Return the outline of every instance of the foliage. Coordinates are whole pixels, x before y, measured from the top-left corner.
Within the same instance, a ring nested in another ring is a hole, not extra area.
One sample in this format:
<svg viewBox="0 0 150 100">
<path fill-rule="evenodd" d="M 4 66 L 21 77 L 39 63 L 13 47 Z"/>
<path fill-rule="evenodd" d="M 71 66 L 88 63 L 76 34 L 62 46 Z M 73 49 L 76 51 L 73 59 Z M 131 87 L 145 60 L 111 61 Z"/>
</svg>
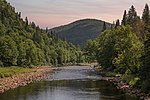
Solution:
<svg viewBox="0 0 150 100">
<path fill-rule="evenodd" d="M 16 65 L 17 63 L 18 52 L 16 43 L 14 41 L 10 36 L 6 35 L 5 36 L 1 36 L 0 39 L 0 57 L 1 65 L 7 66 Z"/>
<path fill-rule="evenodd" d="M 140 78 L 136 76 L 132 75 L 125 75 L 127 74 L 123 75 L 123 81 L 124 81 L 130 85 L 131 87 L 132 85 L 132 87 L 137 85 L 138 81 L 140 81 Z"/>
<path fill-rule="evenodd" d="M 134 86 L 138 85 L 138 87 L 149 92 L 150 87 L 149 87 L 148 83 L 150 83 L 150 32 L 150 13 L 148 4 L 146 4 L 142 15 L 142 19 L 138 16 L 136 11 L 133 5 L 132 5 L 127 14 L 125 10 L 123 17 L 122 24 L 121 26 L 117 25 L 114 29 L 105 31 L 96 39 L 87 43 L 87 47 L 86 51 L 88 55 L 86 56 L 92 56 L 88 58 L 96 58 L 97 62 L 101 65 L 103 69 L 107 69 L 105 70 L 110 72 L 106 74 L 111 76 L 114 72 L 118 74 L 123 74 L 123 78 L 129 85 Z M 91 45 L 95 44 L 94 45 L 94 46 Z"/>
<path fill-rule="evenodd" d="M 78 45 L 83 49 L 85 45 L 87 40 L 90 39 L 92 40 L 96 38 L 101 32 L 102 31 L 106 30 L 104 29 L 109 29 L 111 28 L 111 24 L 100 20 L 92 19 L 81 19 L 83 20 L 79 20 L 69 24 L 62 26 L 51 29 L 49 31 L 55 34 L 57 34 L 62 38 L 63 38 L 72 43 L 76 45 Z"/>
<path fill-rule="evenodd" d="M 89 62 L 94 62 L 96 59 L 95 55 L 96 57 L 96 51 L 97 47 L 95 46 L 97 46 L 97 42 L 94 40 L 88 40 L 86 46 L 85 47 L 85 51 L 86 53 L 85 54 L 87 55 L 86 60 Z"/>
<path fill-rule="evenodd" d="M 132 72 L 134 73 L 134 72 L 138 71 L 141 64 L 140 57 L 142 56 L 143 44 L 140 42 L 135 34 L 135 33 L 132 32 L 130 27 L 129 26 L 125 27 L 126 26 L 119 26 L 121 27 L 117 27 L 117 28 L 110 31 L 106 31 L 100 35 L 101 36 L 97 39 L 98 41 L 98 49 L 96 54 L 99 54 L 97 55 L 96 56 L 97 60 L 102 66 L 106 68 L 115 69 L 116 72 L 118 70 L 119 72 L 128 69 Z"/>
<path fill-rule="evenodd" d="M 37 27 L 34 22 L 29 22 L 28 18 L 26 16 L 25 21 L 21 18 L 21 13 L 17 13 L 15 12 L 15 8 L 13 7 L 8 3 L 4 0 L 1 0 L 0 3 L 0 66 L 28 66 L 47 65 L 53 65 L 71 63 L 79 63 L 85 59 L 82 56 L 82 52 L 79 48 L 68 42 L 59 38 L 58 36 L 54 34 L 48 33 L 48 30 L 40 29 L 38 25 Z"/>
<path fill-rule="evenodd" d="M 127 26 L 127 13 L 125 9 L 123 17 L 122 22 L 121 24 L 125 26 L 126 24 Z"/>
<path fill-rule="evenodd" d="M 148 82 L 150 82 L 150 39 L 146 40 L 148 41 L 145 41 L 145 50 L 144 48 L 145 54 L 143 58 L 143 62 L 144 66 L 142 67 L 141 72 L 140 74 L 143 81 L 142 83 L 145 84 Z M 147 87 L 148 86 L 141 86 L 143 87 Z M 149 88 L 150 87 L 148 87 L 148 88 Z"/>
</svg>

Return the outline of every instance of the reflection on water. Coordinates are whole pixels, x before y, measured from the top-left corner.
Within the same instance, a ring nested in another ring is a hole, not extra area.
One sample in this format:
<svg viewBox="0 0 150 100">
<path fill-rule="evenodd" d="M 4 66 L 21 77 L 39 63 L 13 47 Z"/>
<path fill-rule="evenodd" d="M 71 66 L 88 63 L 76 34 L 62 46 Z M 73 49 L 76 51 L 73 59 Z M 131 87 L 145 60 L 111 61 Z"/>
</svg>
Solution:
<svg viewBox="0 0 150 100">
<path fill-rule="evenodd" d="M 111 83 L 110 82 L 97 80 L 98 77 L 100 77 L 95 75 L 90 71 L 92 71 L 90 67 L 81 67 L 77 66 L 79 67 L 73 67 L 63 68 L 63 70 L 58 71 L 52 76 L 50 77 L 54 79 L 52 80 L 50 79 L 46 81 L 34 83 L 24 87 L 20 87 L 16 89 L 8 91 L 3 94 L 0 94 L 0 100 L 138 100 L 136 97 L 132 96 L 126 95 L 120 91 L 116 89 L 114 85 Z"/>
</svg>

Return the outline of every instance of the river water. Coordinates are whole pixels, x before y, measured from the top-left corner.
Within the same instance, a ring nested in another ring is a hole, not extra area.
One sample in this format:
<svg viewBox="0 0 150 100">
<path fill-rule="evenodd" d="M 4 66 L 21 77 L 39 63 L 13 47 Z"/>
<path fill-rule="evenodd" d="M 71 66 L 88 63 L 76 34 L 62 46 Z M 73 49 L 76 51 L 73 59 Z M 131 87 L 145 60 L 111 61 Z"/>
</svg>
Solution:
<svg viewBox="0 0 150 100">
<path fill-rule="evenodd" d="M 60 70 L 55 71 L 53 75 L 50 75 L 48 79 L 44 81 L 34 83 L 30 84 L 27 86 L 21 87 L 11 90 L 8 91 L 2 94 L 0 94 L 0 100 L 137 100 L 139 99 L 135 96 L 131 96 L 124 93 L 116 88 L 112 83 L 105 81 L 98 80 L 102 77 L 95 74 L 94 73 L 94 69 L 90 68 L 92 67 L 85 66 L 81 67 L 82 66 L 71 66 L 69 67 L 62 67 L 58 69 Z"/>
</svg>

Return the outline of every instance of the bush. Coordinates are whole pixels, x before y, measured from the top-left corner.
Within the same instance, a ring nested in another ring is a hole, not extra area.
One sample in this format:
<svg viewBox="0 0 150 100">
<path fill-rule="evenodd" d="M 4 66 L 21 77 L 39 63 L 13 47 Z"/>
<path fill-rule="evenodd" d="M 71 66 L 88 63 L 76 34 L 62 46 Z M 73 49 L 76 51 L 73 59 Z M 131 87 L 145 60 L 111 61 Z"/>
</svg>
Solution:
<svg viewBox="0 0 150 100">
<path fill-rule="evenodd" d="M 123 81 L 127 83 L 131 86 L 133 86 L 131 87 L 135 86 L 140 79 L 140 78 L 133 75 L 123 75 Z"/>
<path fill-rule="evenodd" d="M 129 85 L 131 86 L 135 86 L 140 79 L 139 77 L 134 77 L 134 78 L 130 80 Z"/>
<path fill-rule="evenodd" d="M 150 93 L 150 80 L 144 80 L 142 83 L 141 87 L 142 89 L 143 90 Z"/>
</svg>

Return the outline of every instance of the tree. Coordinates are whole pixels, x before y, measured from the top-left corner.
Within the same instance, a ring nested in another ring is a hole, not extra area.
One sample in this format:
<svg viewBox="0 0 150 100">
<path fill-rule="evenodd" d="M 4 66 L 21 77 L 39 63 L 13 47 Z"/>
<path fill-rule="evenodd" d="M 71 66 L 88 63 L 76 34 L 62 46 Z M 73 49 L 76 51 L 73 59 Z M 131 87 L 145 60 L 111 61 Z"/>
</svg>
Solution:
<svg viewBox="0 0 150 100">
<path fill-rule="evenodd" d="M 130 22 L 130 26 L 131 26 L 133 31 L 138 37 L 140 41 L 145 41 L 146 39 L 146 35 L 144 27 L 144 23 L 143 22 L 140 18 L 140 17 L 137 16 L 137 17 L 131 20 Z"/>
<path fill-rule="evenodd" d="M 150 91 L 150 84 L 149 86 L 150 80 L 150 40 L 149 38 L 146 42 L 145 40 L 144 51 L 145 53 L 143 57 L 143 68 L 142 66 L 140 74 L 141 82 L 141 86 L 142 90 L 143 90 L 149 93 Z"/>
<path fill-rule="evenodd" d="M 27 16 L 24 21 L 21 17 L 21 13 L 16 13 L 14 7 L 11 7 L 9 3 L 8 4 L 5 0 L 1 0 L 0 3 L 0 66 L 15 66 L 13 65 L 20 66 L 28 66 L 47 65 L 51 65 L 49 64 L 57 65 L 58 63 L 62 64 L 79 62 L 82 55 L 81 50 L 72 44 L 59 38 L 58 35 L 52 33 L 48 35 L 48 28 L 45 30 L 42 29 L 33 22 L 29 23 Z M 78 58 L 80 53 L 80 58 L 79 57 L 77 61 L 77 56 Z"/>
<path fill-rule="evenodd" d="M 18 54 L 17 45 L 16 44 L 11 37 L 6 35 L 7 36 L 0 36 L 0 60 L 3 64 L 5 66 L 10 66 L 15 65 L 13 66 L 17 65 L 17 60 Z"/>
<path fill-rule="evenodd" d="M 105 31 L 107 29 L 105 20 L 103 23 L 103 27 L 101 32 Z"/>
<path fill-rule="evenodd" d="M 33 66 L 40 65 L 40 62 L 38 62 L 37 49 L 37 48 L 33 41 L 28 39 L 25 41 L 26 55 L 26 66 L 31 66 L 35 65 Z"/>
<path fill-rule="evenodd" d="M 27 27 L 28 24 L 28 18 L 26 16 L 25 21 Z"/>
<path fill-rule="evenodd" d="M 94 62 L 96 59 L 95 55 L 96 57 L 97 44 L 98 43 L 94 40 L 88 40 L 85 47 L 85 54 L 86 52 L 88 62 Z"/>
<path fill-rule="evenodd" d="M 114 66 L 112 65 L 112 61 L 114 57 L 113 58 L 114 54 L 114 38 L 113 33 L 110 32 L 114 32 L 110 30 L 106 30 L 108 31 L 105 31 L 102 33 L 101 34 L 95 41 L 96 41 L 96 47 L 98 48 L 91 48 L 94 49 L 96 55 L 95 56 L 95 57 L 97 61 L 102 67 L 107 69 L 108 68 L 113 69 Z"/>
<path fill-rule="evenodd" d="M 116 29 L 119 25 L 120 27 L 120 23 L 119 19 L 117 19 L 115 27 Z"/>
<path fill-rule="evenodd" d="M 139 72 L 140 68 L 142 65 L 142 61 L 139 59 L 142 57 L 143 51 L 143 46 L 142 41 L 141 43 L 135 33 L 132 32 L 130 27 L 118 27 L 115 31 L 116 36 L 115 41 L 116 39 L 115 43 L 114 48 L 116 54 L 115 55 L 114 60 L 113 58 L 113 63 L 116 67 L 116 69 L 124 69 L 128 70 L 133 74 L 135 74 Z"/>
<path fill-rule="evenodd" d="M 27 47 L 25 42 L 20 42 L 18 46 L 19 56 L 18 57 L 17 64 L 20 66 L 27 66 L 26 52 L 26 47 Z"/>
<path fill-rule="evenodd" d="M 21 12 L 18 13 L 19 18 L 21 18 Z"/>
<path fill-rule="evenodd" d="M 103 32 L 96 40 L 96 48 L 94 47 L 90 47 L 95 51 L 95 55 L 94 55 L 98 62 L 104 68 L 111 70 L 114 70 L 119 73 L 124 73 L 128 70 L 129 71 L 133 74 L 134 74 L 139 71 L 140 67 L 141 67 L 142 63 L 140 59 L 142 55 L 143 51 L 143 45 L 139 40 L 135 33 L 132 32 L 130 27 L 128 26 L 119 26 L 115 28 L 115 29 Z M 89 51 L 94 52 L 91 50 L 87 50 Z"/>
<path fill-rule="evenodd" d="M 148 4 L 146 4 L 142 15 L 142 20 L 144 23 L 144 32 L 146 36 L 146 37 L 150 37 L 150 33 L 149 35 L 150 31 L 150 12 Z"/>
<path fill-rule="evenodd" d="M 48 29 L 49 30 L 47 26 L 45 31 L 47 32 L 45 33 L 48 33 Z"/>
<path fill-rule="evenodd" d="M 142 72 L 143 70 L 142 74 L 144 79 L 150 79 L 150 72 L 149 74 L 150 70 L 150 65 L 149 67 L 150 63 L 150 40 L 149 38 L 146 42 L 145 40 L 145 49 L 144 47 L 145 51 L 144 62 L 144 66 Z"/>
<path fill-rule="evenodd" d="M 130 26 L 132 20 L 137 17 L 137 13 L 133 5 L 132 5 L 128 12 L 127 18 L 127 22 Z"/>
<path fill-rule="evenodd" d="M 127 26 L 127 13 L 125 9 L 123 17 L 122 22 L 121 24 L 125 26 L 126 24 Z"/>
<path fill-rule="evenodd" d="M 150 23 L 150 12 L 148 4 L 146 4 L 142 15 L 142 19 L 145 24 L 145 26 L 148 26 Z"/>
</svg>

